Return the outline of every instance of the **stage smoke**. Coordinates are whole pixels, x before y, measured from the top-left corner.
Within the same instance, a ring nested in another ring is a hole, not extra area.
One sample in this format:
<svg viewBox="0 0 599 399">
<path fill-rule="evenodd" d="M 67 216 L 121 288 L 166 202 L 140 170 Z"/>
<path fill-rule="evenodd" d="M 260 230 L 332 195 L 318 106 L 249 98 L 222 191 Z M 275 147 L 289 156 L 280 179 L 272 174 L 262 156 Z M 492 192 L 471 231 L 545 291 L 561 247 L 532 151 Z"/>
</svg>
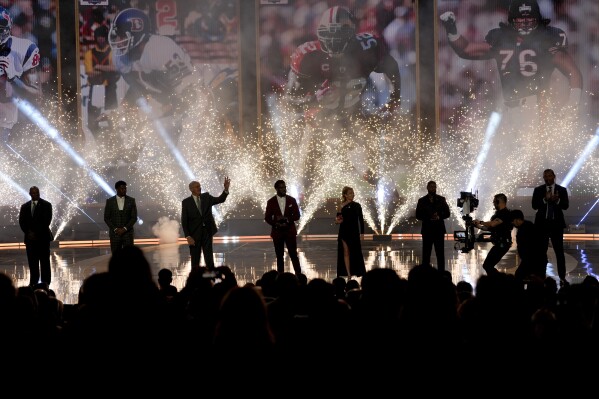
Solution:
<svg viewBox="0 0 599 399">
<path fill-rule="evenodd" d="M 155 236 L 159 238 L 160 244 L 172 243 L 176 243 L 179 237 L 179 231 L 180 225 L 178 221 L 169 219 L 170 218 L 164 216 L 159 218 L 158 222 L 151 228 Z"/>
</svg>

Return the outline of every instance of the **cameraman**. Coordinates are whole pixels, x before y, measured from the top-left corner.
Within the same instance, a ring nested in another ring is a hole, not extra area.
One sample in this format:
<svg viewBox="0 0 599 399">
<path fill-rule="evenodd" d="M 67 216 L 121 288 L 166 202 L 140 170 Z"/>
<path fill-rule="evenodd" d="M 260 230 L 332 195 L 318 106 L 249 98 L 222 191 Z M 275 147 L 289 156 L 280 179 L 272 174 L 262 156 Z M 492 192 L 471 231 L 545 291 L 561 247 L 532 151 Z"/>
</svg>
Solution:
<svg viewBox="0 0 599 399">
<path fill-rule="evenodd" d="M 277 260 L 277 270 L 280 274 L 284 272 L 284 247 L 287 246 L 288 253 L 292 263 L 294 271 L 298 277 L 301 273 L 301 269 L 297 252 L 297 243 L 296 241 L 297 231 L 295 223 L 300 217 L 300 211 L 297 202 L 295 198 L 286 194 L 286 183 L 282 180 L 277 180 L 274 185 L 277 194 L 268 200 L 265 213 L 265 221 L 272 226 L 271 233 Z"/>
<path fill-rule="evenodd" d="M 489 252 L 483 263 L 483 268 L 488 275 L 499 272 L 494 268 L 510 248 L 512 243 L 512 236 L 511 232 L 513 228 L 511 221 L 510 211 L 507 207 L 507 197 L 502 193 L 494 195 L 493 203 L 496 210 L 490 221 L 473 220 L 474 227 L 482 230 L 491 232 L 491 239 L 493 246 Z"/>
</svg>

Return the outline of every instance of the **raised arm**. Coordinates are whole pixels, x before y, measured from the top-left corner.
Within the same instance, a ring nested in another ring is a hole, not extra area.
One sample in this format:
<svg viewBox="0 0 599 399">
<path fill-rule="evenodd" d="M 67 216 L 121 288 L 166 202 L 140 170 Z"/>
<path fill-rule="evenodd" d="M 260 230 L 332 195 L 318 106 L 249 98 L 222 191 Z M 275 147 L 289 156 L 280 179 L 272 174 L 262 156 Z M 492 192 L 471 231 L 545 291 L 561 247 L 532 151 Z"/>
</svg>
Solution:
<svg viewBox="0 0 599 399">
<path fill-rule="evenodd" d="M 490 51 L 491 47 L 488 43 L 484 42 L 474 43 L 470 43 L 465 37 L 458 33 L 456 23 L 456 18 L 453 12 L 449 11 L 444 13 L 439 17 L 446 31 L 450 45 L 459 57 L 466 59 L 477 60 L 488 59 L 492 58 Z"/>
</svg>

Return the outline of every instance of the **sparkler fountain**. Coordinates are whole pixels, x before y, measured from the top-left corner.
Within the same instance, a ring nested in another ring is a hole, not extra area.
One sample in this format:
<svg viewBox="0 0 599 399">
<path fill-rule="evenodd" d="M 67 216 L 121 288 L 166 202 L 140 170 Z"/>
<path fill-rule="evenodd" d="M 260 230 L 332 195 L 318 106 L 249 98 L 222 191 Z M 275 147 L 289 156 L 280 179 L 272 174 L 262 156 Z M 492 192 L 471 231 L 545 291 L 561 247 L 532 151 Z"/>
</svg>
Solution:
<svg viewBox="0 0 599 399">
<path fill-rule="evenodd" d="M 481 201 L 479 212 L 486 216 L 492 213 L 490 201 L 485 201 L 499 191 L 514 196 L 531 169 L 539 176 L 543 168 L 550 167 L 563 177 L 584 150 L 586 159 L 576 177 L 571 178 L 570 191 L 588 194 L 597 184 L 599 169 L 585 144 L 595 136 L 592 126 L 583 118 L 565 118 L 557 114 L 542 115 L 545 128 L 541 131 L 514 117 L 500 119 L 493 135 L 487 134 L 493 109 L 483 106 L 465 111 L 458 128 L 450 128 L 440 144 L 424 142 L 404 115 L 365 121 L 330 121 L 326 125 L 309 123 L 274 106 L 272 125 L 264 131 L 261 142 L 242 140 L 215 117 L 214 105 L 204 98 L 188 100 L 187 116 L 183 121 L 174 153 L 164 140 L 151 117 L 140 109 L 135 112 L 123 108 L 112 115 L 114 129 L 97 142 L 86 135 L 85 144 L 71 147 L 61 143 L 60 131 L 67 131 L 66 118 L 45 116 L 54 133 L 44 133 L 41 125 L 32 120 L 26 126 L 27 133 L 12 137 L 0 152 L 2 163 L 0 203 L 6 208 L 5 223 L 15 225 L 19 205 L 28 199 L 27 190 L 32 185 L 38 185 L 43 195 L 56 206 L 52 228 L 58 240 L 69 238 L 67 227 L 80 217 L 100 230 L 104 229 L 103 220 L 89 210 L 95 202 L 101 206 L 114 179 L 128 179 L 139 200 L 140 216 L 153 215 L 178 220 L 181 199 L 188 195 L 187 183 L 193 179 L 201 180 L 206 191 L 219 192 L 224 175 L 232 176 L 234 189 L 226 202 L 216 209 L 218 224 L 231 217 L 260 217 L 267 199 L 272 195 L 272 181 L 284 178 L 299 201 L 303 213 L 298 226 L 301 233 L 317 212 L 324 209 L 332 215 L 333 209 L 326 209 L 327 200 L 338 197 L 343 185 L 353 186 L 358 199 L 363 202 L 367 224 L 379 235 L 391 234 L 394 229 L 409 226 L 412 213 L 426 181 L 435 179 L 441 192 L 451 199 L 461 191 L 478 190 Z M 461 224 L 459 213 L 454 209 L 451 221 Z M 546 157 L 545 147 L 561 149 Z M 250 209 L 247 214 L 240 214 L 238 208 Z M 118 158 L 126 162 L 122 165 L 113 165 Z"/>
</svg>

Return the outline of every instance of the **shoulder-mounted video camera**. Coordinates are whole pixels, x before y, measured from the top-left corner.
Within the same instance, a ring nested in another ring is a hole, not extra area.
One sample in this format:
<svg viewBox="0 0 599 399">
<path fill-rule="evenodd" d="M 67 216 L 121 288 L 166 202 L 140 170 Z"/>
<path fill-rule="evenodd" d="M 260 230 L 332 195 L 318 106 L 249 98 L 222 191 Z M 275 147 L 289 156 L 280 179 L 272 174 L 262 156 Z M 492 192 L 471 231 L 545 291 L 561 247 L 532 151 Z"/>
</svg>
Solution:
<svg viewBox="0 0 599 399">
<path fill-rule="evenodd" d="M 461 250 L 461 252 L 466 253 L 473 249 L 475 240 L 473 220 L 469 213 L 473 212 L 478 207 L 479 203 L 478 197 L 471 192 L 466 192 L 462 191 L 457 201 L 457 206 L 462 208 L 462 218 L 465 222 L 465 230 L 458 231 L 454 231 L 454 239 L 456 242 L 455 248 Z M 462 248 L 459 248 L 459 243 L 465 244 Z"/>
<path fill-rule="evenodd" d="M 461 191 L 460 194 L 460 198 L 457 199 L 457 206 L 462 208 L 462 214 L 466 215 L 474 211 L 478 207 L 479 203 L 478 197 L 471 192 L 465 192 Z"/>
</svg>

